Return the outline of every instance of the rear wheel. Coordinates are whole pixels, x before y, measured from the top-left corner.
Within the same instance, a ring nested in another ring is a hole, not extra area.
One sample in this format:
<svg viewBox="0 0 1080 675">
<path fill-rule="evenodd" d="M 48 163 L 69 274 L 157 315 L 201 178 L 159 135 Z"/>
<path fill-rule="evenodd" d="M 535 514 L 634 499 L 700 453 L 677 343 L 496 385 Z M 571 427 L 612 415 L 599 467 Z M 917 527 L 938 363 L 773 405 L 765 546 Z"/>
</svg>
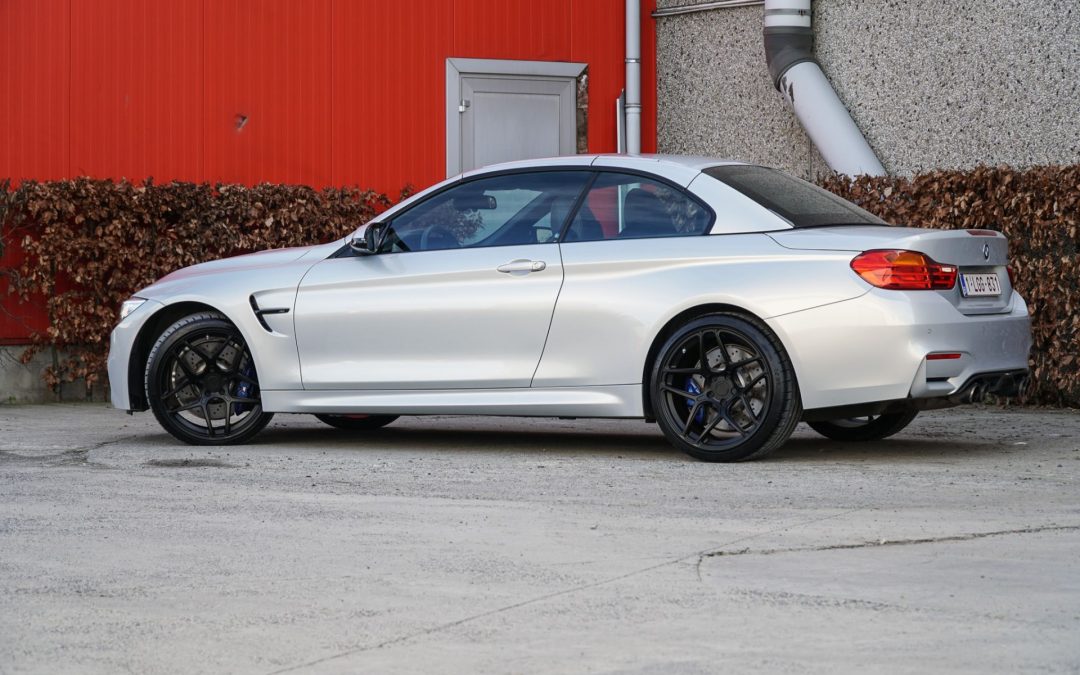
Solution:
<svg viewBox="0 0 1080 675">
<path fill-rule="evenodd" d="M 267 425 L 273 415 L 262 410 L 258 380 L 252 355 L 241 333 L 221 313 L 203 312 L 183 318 L 164 331 L 150 351 L 144 376 L 148 403 L 161 426 L 179 440 L 196 445 L 220 445 L 246 442 Z"/>
<path fill-rule="evenodd" d="M 919 413 L 918 409 L 908 409 L 900 412 L 824 421 L 807 422 L 809 426 L 821 435 L 834 440 L 852 442 L 881 440 L 897 433 L 909 425 Z"/>
<path fill-rule="evenodd" d="M 316 418 L 325 423 L 336 428 L 351 431 L 372 431 L 383 427 L 395 421 L 399 416 L 393 415 L 338 414 L 315 414 Z"/>
<path fill-rule="evenodd" d="M 653 367 L 651 381 L 651 399 L 658 424 L 672 445 L 698 459 L 716 462 L 744 461 L 761 457 L 781 446 L 789 438 L 800 418 L 801 407 L 797 384 L 792 366 L 778 339 L 762 324 L 749 318 L 731 314 L 715 314 L 695 319 L 680 328 L 665 342 Z"/>
</svg>

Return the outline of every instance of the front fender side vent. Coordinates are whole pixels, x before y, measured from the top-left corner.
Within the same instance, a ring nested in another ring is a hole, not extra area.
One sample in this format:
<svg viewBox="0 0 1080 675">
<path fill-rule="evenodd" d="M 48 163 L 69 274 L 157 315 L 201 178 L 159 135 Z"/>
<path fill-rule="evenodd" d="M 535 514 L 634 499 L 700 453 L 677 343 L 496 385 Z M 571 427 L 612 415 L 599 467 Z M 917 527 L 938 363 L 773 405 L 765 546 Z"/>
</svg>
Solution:
<svg viewBox="0 0 1080 675">
<path fill-rule="evenodd" d="M 290 312 L 288 308 L 260 308 L 254 296 L 252 294 L 249 298 L 249 302 L 256 317 L 262 327 L 268 332 L 272 333 L 274 332 L 264 318 L 265 315 L 282 314 Z"/>
</svg>

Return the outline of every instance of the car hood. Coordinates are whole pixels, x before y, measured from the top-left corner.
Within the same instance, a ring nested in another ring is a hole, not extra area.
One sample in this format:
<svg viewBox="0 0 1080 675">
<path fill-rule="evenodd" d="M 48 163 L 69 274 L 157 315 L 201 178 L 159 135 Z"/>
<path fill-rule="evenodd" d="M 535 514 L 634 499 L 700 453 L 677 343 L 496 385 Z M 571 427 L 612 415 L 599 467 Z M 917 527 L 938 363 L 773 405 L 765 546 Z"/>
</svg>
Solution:
<svg viewBox="0 0 1080 675">
<path fill-rule="evenodd" d="M 306 271 L 313 265 L 331 255 L 344 244 L 346 240 L 338 240 L 327 244 L 271 250 L 206 262 L 180 269 L 169 274 L 137 292 L 137 296 L 166 302 L 184 299 L 206 302 L 232 292 L 249 293 L 268 288 L 295 288 Z"/>
<path fill-rule="evenodd" d="M 298 260 L 316 247 L 309 246 L 269 250 L 210 261 L 183 268 L 173 272 L 158 280 L 159 283 L 218 273 L 260 269 L 271 267 Z"/>
</svg>

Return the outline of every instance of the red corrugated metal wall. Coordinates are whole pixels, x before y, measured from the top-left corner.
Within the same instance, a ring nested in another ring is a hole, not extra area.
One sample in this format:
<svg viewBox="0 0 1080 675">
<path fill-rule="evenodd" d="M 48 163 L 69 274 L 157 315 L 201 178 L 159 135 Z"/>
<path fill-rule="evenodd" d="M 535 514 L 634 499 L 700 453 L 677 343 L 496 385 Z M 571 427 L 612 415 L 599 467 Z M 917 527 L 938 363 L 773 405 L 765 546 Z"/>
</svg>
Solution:
<svg viewBox="0 0 1080 675">
<path fill-rule="evenodd" d="M 165 180 L 304 183 L 316 186 L 354 184 L 394 193 L 407 183 L 420 188 L 441 179 L 445 170 L 445 58 L 452 57 L 569 61 L 589 64 L 589 149 L 597 153 L 615 150 L 614 100 L 623 86 L 624 0 L 193 0 L 174 2 L 135 0 L 0 0 L 0 177 L 41 180 L 80 176 Z M 651 0 L 643 3 L 643 150 L 655 150 L 655 36 Z M 7 299 L 0 310 L 0 339 L 25 338 L 28 326 L 43 327 L 40 307 L 15 306 Z M 8 250 L 0 265 L 15 265 L 19 252 Z"/>
</svg>

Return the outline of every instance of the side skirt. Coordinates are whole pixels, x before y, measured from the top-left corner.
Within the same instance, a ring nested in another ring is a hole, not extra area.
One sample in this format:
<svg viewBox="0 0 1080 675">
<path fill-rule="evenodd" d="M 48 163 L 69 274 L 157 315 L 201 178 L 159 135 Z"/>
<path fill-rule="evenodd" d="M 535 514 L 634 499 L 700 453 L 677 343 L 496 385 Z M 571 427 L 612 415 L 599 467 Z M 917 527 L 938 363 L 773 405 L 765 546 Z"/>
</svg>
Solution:
<svg viewBox="0 0 1080 675">
<path fill-rule="evenodd" d="M 268 412 L 299 413 L 329 413 L 427 415 L 437 414 L 466 415 L 638 418 L 644 417 L 640 384 L 597 387 L 576 387 L 428 390 L 264 390 L 261 394 L 263 409 Z"/>
</svg>

